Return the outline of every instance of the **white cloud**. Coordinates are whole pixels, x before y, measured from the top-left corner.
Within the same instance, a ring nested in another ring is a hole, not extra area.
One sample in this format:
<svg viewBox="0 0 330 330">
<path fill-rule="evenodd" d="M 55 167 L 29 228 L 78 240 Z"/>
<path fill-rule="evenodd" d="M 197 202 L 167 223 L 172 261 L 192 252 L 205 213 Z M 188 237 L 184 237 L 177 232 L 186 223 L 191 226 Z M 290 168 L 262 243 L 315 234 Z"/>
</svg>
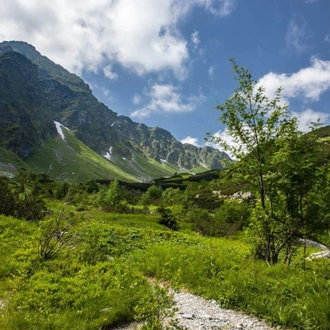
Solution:
<svg viewBox="0 0 330 330">
<path fill-rule="evenodd" d="M 307 25 L 306 20 L 301 16 L 296 16 L 290 20 L 288 28 L 285 39 L 287 47 L 293 49 L 298 53 L 303 53 L 301 52 L 305 51 L 306 47 L 304 43 L 307 33 L 306 29 Z"/>
<path fill-rule="evenodd" d="M 214 71 L 214 66 L 210 66 L 208 70 L 208 75 L 211 77 L 213 77 Z"/>
<path fill-rule="evenodd" d="M 205 98 L 201 92 L 198 96 L 191 96 L 185 101 L 182 100 L 181 94 L 177 91 L 178 89 L 172 85 L 168 84 L 161 85 L 159 84 L 154 84 L 151 88 L 150 92 L 147 93 L 151 99 L 149 103 L 145 106 L 135 111 L 130 115 L 133 117 L 137 117 L 141 118 L 150 116 L 153 113 L 176 113 L 189 112 L 193 111 L 200 102 Z"/>
<path fill-rule="evenodd" d="M 271 72 L 261 78 L 257 84 L 263 86 L 266 90 L 266 95 L 270 97 L 274 97 L 276 90 L 280 87 L 284 88 L 281 94 L 287 104 L 290 98 L 295 98 L 300 97 L 306 100 L 318 101 L 322 93 L 330 89 L 330 61 L 324 61 L 315 57 L 311 57 L 311 67 L 304 68 L 293 74 L 278 74 Z"/>
<path fill-rule="evenodd" d="M 200 41 L 198 37 L 199 32 L 198 31 L 194 31 L 191 36 L 191 41 L 192 41 L 194 45 L 194 49 L 196 49 L 197 48 L 199 43 L 200 43 Z"/>
<path fill-rule="evenodd" d="M 135 94 L 132 100 L 133 104 L 138 105 L 141 101 L 141 96 L 137 94 Z"/>
<path fill-rule="evenodd" d="M 314 3 L 320 0 L 304 0 L 306 4 L 309 4 Z"/>
<path fill-rule="evenodd" d="M 118 74 L 112 71 L 112 65 L 110 64 L 106 66 L 103 69 L 103 70 L 105 77 L 106 77 L 111 80 L 116 80 L 118 78 Z"/>
<path fill-rule="evenodd" d="M 197 147 L 201 147 L 200 146 L 198 142 L 198 138 L 193 137 L 189 136 L 187 136 L 187 137 L 181 140 L 180 142 L 184 144 L 189 144 L 193 145 Z"/>
<path fill-rule="evenodd" d="M 330 34 L 329 34 L 325 35 L 325 36 L 324 40 L 329 43 L 330 43 Z"/>
<path fill-rule="evenodd" d="M 234 1 L 228 0 L 159 0 L 142 0 L 138 1 L 126 0 L 83 0 L 85 2 L 60 0 L 47 1 L 37 0 L 2 0 L 0 15 L 0 31 L 4 40 L 22 40 L 33 44 L 40 52 L 69 70 L 79 74 L 86 70 L 97 72 L 111 63 L 119 63 L 125 68 L 131 70 L 140 75 L 150 72 L 158 72 L 164 70 L 171 70 L 179 77 L 185 73 L 185 64 L 189 57 L 187 42 L 179 32 L 179 22 L 194 6 L 199 6 L 216 15 L 224 16 L 230 14 L 234 8 Z"/>
<path fill-rule="evenodd" d="M 231 136 L 230 135 L 227 128 L 224 128 L 226 129 L 222 131 L 220 130 L 217 132 L 213 134 L 213 136 L 214 142 L 208 142 L 205 144 L 221 151 L 225 151 L 229 156 L 230 158 L 235 160 L 236 159 L 232 153 L 230 153 L 227 149 L 226 152 L 223 148 L 223 147 L 216 143 L 216 141 L 217 139 L 223 141 L 229 146 L 237 148 L 239 148 L 239 144 L 235 142 L 233 137 Z"/>
<path fill-rule="evenodd" d="M 303 132 L 307 132 L 310 131 L 310 127 L 312 122 L 317 122 L 320 118 L 320 122 L 326 124 L 329 118 L 329 114 L 324 113 L 320 112 L 314 111 L 311 109 L 307 109 L 301 113 L 295 112 L 292 113 L 292 115 L 298 118 L 298 129 Z"/>
</svg>

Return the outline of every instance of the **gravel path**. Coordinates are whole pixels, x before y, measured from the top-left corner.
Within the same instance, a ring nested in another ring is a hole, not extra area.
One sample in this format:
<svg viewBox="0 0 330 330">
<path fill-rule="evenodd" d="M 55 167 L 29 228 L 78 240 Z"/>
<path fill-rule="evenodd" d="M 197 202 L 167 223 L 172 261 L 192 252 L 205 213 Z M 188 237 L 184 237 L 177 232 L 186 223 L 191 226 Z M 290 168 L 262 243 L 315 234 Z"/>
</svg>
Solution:
<svg viewBox="0 0 330 330">
<path fill-rule="evenodd" d="M 274 329 L 257 319 L 239 312 L 220 308 L 214 300 L 209 301 L 195 295 L 188 293 L 174 293 L 174 300 L 179 311 L 176 313 L 176 317 L 180 326 L 190 330 L 206 330 L 210 329 L 223 330 L 270 330 Z"/>
<path fill-rule="evenodd" d="M 178 293 L 174 293 L 174 298 L 175 306 L 178 310 L 175 316 L 178 322 L 178 325 L 187 330 L 266 330 L 271 330 L 280 329 L 280 327 L 274 328 L 270 327 L 264 322 L 240 312 L 220 308 L 214 300 L 206 300 L 193 294 L 180 292 Z M 114 328 L 114 330 L 128 330 L 139 329 L 139 325 L 135 323 L 121 327 Z"/>
</svg>

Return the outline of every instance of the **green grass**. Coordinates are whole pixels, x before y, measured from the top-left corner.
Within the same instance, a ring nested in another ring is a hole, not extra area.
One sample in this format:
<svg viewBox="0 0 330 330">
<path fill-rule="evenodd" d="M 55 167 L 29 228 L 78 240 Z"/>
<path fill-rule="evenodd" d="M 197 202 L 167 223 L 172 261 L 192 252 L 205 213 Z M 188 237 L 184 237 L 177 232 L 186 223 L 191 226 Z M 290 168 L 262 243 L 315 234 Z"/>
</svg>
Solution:
<svg viewBox="0 0 330 330">
<path fill-rule="evenodd" d="M 38 244 L 42 232 L 47 229 L 45 220 L 38 222 L 27 222 L 0 215 L 0 251 L 1 255 L 0 276 L 0 299 L 6 302 L 6 308 L 0 311 L 0 329 L 99 329 L 103 326 L 112 326 L 119 322 L 130 322 L 136 315 L 136 311 L 141 310 L 152 293 L 147 277 L 169 282 L 175 288 L 183 288 L 209 299 L 214 299 L 223 307 L 241 310 L 265 319 L 272 324 L 295 329 L 314 329 L 325 330 L 330 328 L 330 261 L 324 260 L 303 263 L 303 253 L 300 249 L 293 259 L 291 268 L 281 263 L 271 267 L 252 258 L 249 238 L 243 233 L 231 239 L 203 237 L 189 230 L 189 226 L 183 226 L 178 233 L 158 224 L 158 216 L 140 214 L 134 215 L 105 213 L 93 210 L 77 214 L 73 206 L 65 206 L 60 202 L 49 201 L 47 205 L 55 210 L 52 217 L 56 217 L 64 206 L 69 219 L 78 216 L 79 221 L 73 229 L 76 234 L 76 240 L 51 260 L 41 260 L 38 256 Z"/>
</svg>

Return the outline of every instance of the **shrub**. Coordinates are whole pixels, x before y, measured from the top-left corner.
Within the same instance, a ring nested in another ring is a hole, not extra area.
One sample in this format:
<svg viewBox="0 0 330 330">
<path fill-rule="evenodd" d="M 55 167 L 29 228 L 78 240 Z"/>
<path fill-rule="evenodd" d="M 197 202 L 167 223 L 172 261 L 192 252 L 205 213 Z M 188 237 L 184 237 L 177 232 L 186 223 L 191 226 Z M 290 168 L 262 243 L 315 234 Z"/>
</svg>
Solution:
<svg viewBox="0 0 330 330">
<path fill-rule="evenodd" d="M 246 202 L 239 202 L 234 200 L 232 201 L 227 201 L 218 209 L 214 215 L 214 224 L 217 235 L 222 236 L 226 236 L 231 235 L 242 229 L 248 225 L 250 213 L 249 210 L 249 204 Z"/>
<path fill-rule="evenodd" d="M 162 206 L 157 209 L 158 214 L 159 212 L 161 216 L 161 219 L 157 222 L 160 224 L 164 225 L 172 230 L 178 230 L 179 228 L 177 222 L 172 214 L 171 210 Z"/>
<path fill-rule="evenodd" d="M 210 236 L 214 236 L 216 232 L 215 230 L 214 221 L 213 217 L 211 215 L 207 210 L 199 208 L 195 206 L 194 206 L 187 212 L 186 216 L 186 220 L 193 223 L 193 227 L 195 231 L 203 235 Z"/>
<path fill-rule="evenodd" d="M 147 205 L 147 206 L 151 204 L 159 204 L 160 200 L 161 200 L 163 191 L 161 187 L 152 185 L 148 189 L 142 196 L 141 198 L 141 202 L 143 205 Z"/>
<path fill-rule="evenodd" d="M 10 189 L 8 184 L 8 180 L 4 178 L 0 178 L 0 202 L 1 200 L 0 207 L 0 214 L 3 214 L 8 216 L 11 215 L 15 215 L 17 200 L 17 195 L 14 194 Z"/>
<path fill-rule="evenodd" d="M 25 194 L 23 199 L 19 199 L 17 203 L 16 216 L 17 217 L 21 219 L 32 220 L 39 220 L 43 218 L 47 209 L 46 209 L 44 201 L 41 199 L 32 194 Z"/>
</svg>

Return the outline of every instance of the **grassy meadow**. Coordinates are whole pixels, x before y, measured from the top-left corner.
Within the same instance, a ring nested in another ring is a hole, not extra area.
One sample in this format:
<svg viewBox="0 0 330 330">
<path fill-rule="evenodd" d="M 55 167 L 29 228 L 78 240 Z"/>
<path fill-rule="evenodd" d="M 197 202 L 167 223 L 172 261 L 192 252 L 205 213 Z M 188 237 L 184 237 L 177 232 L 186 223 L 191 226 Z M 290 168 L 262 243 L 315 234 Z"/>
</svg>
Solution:
<svg viewBox="0 0 330 330">
<path fill-rule="evenodd" d="M 16 215 L 0 215 L 0 306 L 0 329 L 110 329 L 115 325 L 142 319 L 147 320 L 146 329 L 160 329 L 157 319 L 171 305 L 166 294 L 157 290 L 157 283 L 165 283 L 178 290 L 183 289 L 207 298 L 216 300 L 221 306 L 246 312 L 266 320 L 269 324 L 291 329 L 330 329 L 330 261 L 323 260 L 306 261 L 306 256 L 318 250 L 310 248 L 296 247 L 290 266 L 281 262 L 271 266 L 253 256 L 255 238 L 249 226 L 243 225 L 239 227 L 232 224 L 213 221 L 213 226 L 221 226 L 221 231 L 212 231 L 195 223 L 193 214 L 198 214 L 200 221 L 207 214 L 217 220 L 217 210 L 201 209 L 201 200 L 196 207 L 195 194 L 206 195 L 204 182 L 189 183 L 186 190 L 170 188 L 164 189 L 154 186 L 143 193 L 125 189 L 116 182 L 109 185 L 101 185 L 94 182 L 76 186 L 53 182 L 40 183 L 35 176 L 24 181 L 24 190 L 35 191 L 44 204 L 42 216 L 37 220 L 18 219 Z M 21 184 L 17 179 L 8 186 L 13 191 Z M 175 221 L 176 226 L 171 228 L 169 220 Z M 225 228 L 231 234 L 223 235 Z M 149 306 L 147 314 L 145 306 Z"/>
</svg>

